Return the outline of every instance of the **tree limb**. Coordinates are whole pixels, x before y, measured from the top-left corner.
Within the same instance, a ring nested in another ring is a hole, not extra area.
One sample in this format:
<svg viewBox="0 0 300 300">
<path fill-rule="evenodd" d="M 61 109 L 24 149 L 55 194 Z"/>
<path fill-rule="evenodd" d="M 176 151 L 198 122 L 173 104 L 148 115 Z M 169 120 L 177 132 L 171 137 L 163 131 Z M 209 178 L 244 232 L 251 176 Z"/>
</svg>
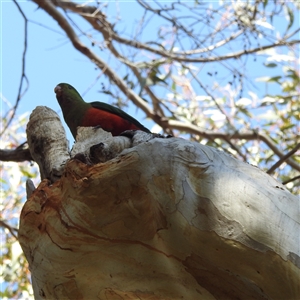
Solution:
<svg viewBox="0 0 300 300">
<path fill-rule="evenodd" d="M 210 138 L 214 139 L 218 138 L 224 140 L 231 139 L 260 140 L 264 142 L 276 155 L 282 158 L 284 155 L 276 146 L 269 137 L 267 137 L 264 133 L 256 132 L 258 131 L 237 132 L 231 134 L 211 131 L 206 130 L 204 131 L 200 130 L 197 126 L 194 125 L 173 120 L 164 120 L 163 123 L 167 123 L 163 126 L 167 126 L 171 128 L 190 133 L 197 134 L 205 138 L 212 139 Z M 285 162 L 298 171 L 300 171 L 300 165 L 288 158 Z"/>
<path fill-rule="evenodd" d="M 297 176 L 292 178 L 291 178 L 281 183 L 284 185 L 285 185 L 293 181 L 300 179 L 300 175 Z"/>
<path fill-rule="evenodd" d="M 18 231 L 18 229 L 13 227 L 9 225 L 5 222 L 2 220 L 0 220 L 0 226 L 5 228 L 8 229 L 11 234 L 14 238 L 18 239 L 17 235 Z"/>
<path fill-rule="evenodd" d="M 24 147 L 26 142 L 13 149 L 0 149 L 0 161 L 7 161 L 19 162 L 28 161 L 34 161 L 34 160 L 31 155 L 29 149 Z"/>
<path fill-rule="evenodd" d="M 182 55 L 172 52 L 158 49 L 151 47 L 147 44 L 136 41 L 129 40 L 119 36 L 113 29 L 112 25 L 108 22 L 103 14 L 99 12 L 97 8 L 92 6 L 80 6 L 75 3 L 56 0 L 55 1 L 56 4 L 61 7 L 72 11 L 80 14 L 97 30 L 101 32 L 106 31 L 109 35 L 110 39 L 127 45 L 139 49 L 143 49 L 162 56 L 163 57 L 174 61 L 196 63 L 213 62 L 226 60 L 234 58 L 238 58 L 244 55 L 250 54 L 276 47 L 299 44 L 300 40 L 287 41 L 283 39 L 277 42 L 267 45 L 244 50 L 226 54 L 227 55 L 215 56 L 210 56 L 205 58 L 201 57 L 195 58 L 189 58 L 185 56 L 187 56 L 195 54 L 193 50 L 189 50 L 181 53 Z M 42 0 L 32 0 L 37 3 Z M 200 51 L 200 53 L 204 52 L 205 48 Z M 234 35 L 232 39 L 237 38 Z M 215 48 L 222 45 L 216 46 L 215 44 Z M 226 40 L 223 41 L 226 43 Z M 199 53 L 198 51 L 195 53 Z"/>
<path fill-rule="evenodd" d="M 300 148 L 300 143 L 298 143 L 293 149 L 286 154 L 281 157 L 280 160 L 277 161 L 267 172 L 267 174 L 272 174 L 282 163 L 286 162 L 288 158 L 298 151 Z"/>
</svg>

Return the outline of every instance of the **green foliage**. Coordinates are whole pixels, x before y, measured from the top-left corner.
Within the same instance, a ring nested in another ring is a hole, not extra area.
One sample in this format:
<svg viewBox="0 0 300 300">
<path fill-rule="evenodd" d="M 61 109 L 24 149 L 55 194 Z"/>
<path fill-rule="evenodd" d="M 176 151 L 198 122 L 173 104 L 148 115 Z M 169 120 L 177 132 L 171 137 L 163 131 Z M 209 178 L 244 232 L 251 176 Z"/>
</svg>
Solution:
<svg viewBox="0 0 300 300">
<path fill-rule="evenodd" d="M 288 65 L 283 64 L 282 69 L 282 76 L 276 75 L 266 80 L 267 85 L 271 85 L 276 84 L 279 92 L 275 93 L 267 93 L 266 97 L 262 99 L 261 106 L 273 112 L 274 117 L 261 125 L 263 129 L 266 133 L 271 133 L 272 140 L 281 147 L 284 154 L 291 150 L 300 142 L 299 138 L 300 126 L 299 122 L 300 118 L 300 103 L 299 99 L 300 91 L 300 84 L 299 69 L 292 68 L 293 64 L 292 63 Z M 299 174 L 296 170 L 288 168 L 288 172 L 284 170 L 283 165 L 277 172 L 278 179 L 284 182 L 287 178 L 291 178 L 295 177 Z M 300 187 L 300 181 L 298 180 L 286 185 L 292 192 L 297 193 Z M 290 57 L 296 67 L 297 57 L 290 53 Z M 299 155 L 294 155 L 294 160 L 299 163 L 300 163 Z M 274 162 L 274 158 L 270 157 L 265 163 Z"/>
<path fill-rule="evenodd" d="M 294 14 L 292 10 L 289 6 L 285 6 L 286 11 L 287 13 L 287 17 L 289 21 L 288 26 L 286 30 L 287 31 L 291 28 L 294 22 Z"/>
</svg>

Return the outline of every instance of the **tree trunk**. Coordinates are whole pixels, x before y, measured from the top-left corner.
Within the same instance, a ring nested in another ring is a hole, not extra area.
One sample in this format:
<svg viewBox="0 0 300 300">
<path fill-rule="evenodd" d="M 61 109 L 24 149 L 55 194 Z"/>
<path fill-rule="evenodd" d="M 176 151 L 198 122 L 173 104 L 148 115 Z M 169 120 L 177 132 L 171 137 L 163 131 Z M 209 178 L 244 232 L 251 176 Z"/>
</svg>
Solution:
<svg viewBox="0 0 300 300">
<path fill-rule="evenodd" d="M 114 137 L 102 130 L 86 129 L 79 137 L 70 159 L 65 163 L 67 150 L 65 140 L 54 141 L 53 146 L 44 153 L 46 161 L 39 161 L 45 178 L 25 203 L 21 216 L 19 239 L 30 266 L 35 299 L 249 299 L 300 299 L 299 225 L 300 221 L 299 200 L 287 191 L 283 185 L 256 167 L 243 163 L 216 149 L 179 138 L 163 138 L 138 131 L 130 137 Z M 32 134 L 32 128 L 43 127 L 44 118 L 38 108 L 32 114 L 27 130 L 31 156 L 36 157 L 37 142 L 40 146 L 50 142 L 44 130 L 39 129 Z M 61 126 L 53 111 L 43 107 L 44 112 L 49 112 L 55 121 L 49 131 Z M 55 176 L 43 165 L 54 159 Z M 60 158 L 57 149 L 64 154 Z M 38 127 L 34 122 L 40 122 Z"/>
</svg>

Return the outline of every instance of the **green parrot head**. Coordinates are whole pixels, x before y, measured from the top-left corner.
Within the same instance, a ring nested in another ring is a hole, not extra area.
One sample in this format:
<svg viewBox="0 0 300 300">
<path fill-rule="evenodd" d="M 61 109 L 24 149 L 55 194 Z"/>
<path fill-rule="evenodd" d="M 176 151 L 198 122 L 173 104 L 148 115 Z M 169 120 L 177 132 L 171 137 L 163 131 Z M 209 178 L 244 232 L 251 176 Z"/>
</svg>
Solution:
<svg viewBox="0 0 300 300">
<path fill-rule="evenodd" d="M 54 91 L 56 95 L 57 100 L 62 110 L 65 121 L 70 129 L 74 137 L 76 137 L 77 128 L 81 123 L 81 121 L 85 113 L 91 106 L 90 104 L 85 102 L 75 88 L 69 84 L 65 83 L 60 83 L 55 87 Z"/>
<path fill-rule="evenodd" d="M 56 93 L 56 97 L 60 106 L 61 106 L 62 110 L 63 108 L 72 107 L 72 104 L 75 104 L 80 102 L 84 102 L 84 101 L 80 95 L 74 87 L 69 84 L 65 83 L 60 83 L 55 87 L 54 92 Z"/>
</svg>

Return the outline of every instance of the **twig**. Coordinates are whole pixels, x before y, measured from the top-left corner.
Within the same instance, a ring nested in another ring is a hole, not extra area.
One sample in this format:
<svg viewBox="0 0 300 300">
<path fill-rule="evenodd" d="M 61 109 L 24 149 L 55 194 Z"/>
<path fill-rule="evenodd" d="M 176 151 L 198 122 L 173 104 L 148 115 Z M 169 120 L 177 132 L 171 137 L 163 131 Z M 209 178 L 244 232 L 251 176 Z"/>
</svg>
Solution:
<svg viewBox="0 0 300 300">
<path fill-rule="evenodd" d="M 17 239 L 18 239 L 17 234 L 16 236 L 15 232 L 18 233 L 18 229 L 13 227 L 12 227 L 6 223 L 2 220 L 0 220 L 0 226 L 8 229 L 9 231 L 12 235 L 14 237 Z"/>
<path fill-rule="evenodd" d="M 225 110 L 220 106 L 215 98 L 204 86 L 198 78 L 191 69 L 187 66 L 184 67 L 188 68 L 192 76 L 200 86 L 205 92 L 214 102 L 216 106 L 223 115 L 225 116 L 228 123 L 233 129 L 234 127 L 232 123 Z"/>
<path fill-rule="evenodd" d="M 190 133 L 197 134 L 203 137 L 207 138 L 218 139 L 216 138 L 222 139 L 226 141 L 226 139 L 235 139 L 256 140 L 260 140 L 264 142 L 275 154 L 281 158 L 285 155 L 279 150 L 271 139 L 263 133 L 259 133 L 258 131 L 236 132 L 232 134 L 210 131 L 207 130 L 205 131 L 200 130 L 198 127 L 189 123 L 184 123 L 179 121 L 171 120 L 161 120 L 164 125 L 158 124 L 162 127 L 168 127 L 182 131 Z M 287 158 L 286 163 L 296 170 L 300 172 L 300 165 L 295 162 L 289 158 Z M 159 123 L 159 119 L 158 122 Z"/>
<path fill-rule="evenodd" d="M 284 185 L 285 185 L 289 183 L 298 179 L 300 179 L 300 175 L 297 176 L 292 178 L 291 178 L 281 183 Z"/>
<path fill-rule="evenodd" d="M 29 82 L 27 77 L 25 73 L 26 51 L 27 53 L 27 39 L 28 25 L 28 21 L 24 13 L 16 0 L 13 0 L 24 19 L 25 24 L 24 25 L 24 48 L 22 58 L 22 70 L 20 83 L 16 102 L 13 108 L 12 109 L 12 114 L 10 118 L 4 127 L 1 133 L 0 132 L 0 136 L 2 136 L 11 123 L 16 113 L 17 108 L 20 100 L 24 95 L 27 91 L 29 87 Z M 22 94 L 22 89 L 24 80 L 25 80 L 27 85 L 23 93 Z"/>
<path fill-rule="evenodd" d="M 300 143 L 298 143 L 295 148 L 290 151 L 279 159 L 266 173 L 268 174 L 272 174 L 282 163 L 286 162 L 287 159 L 300 149 Z"/>
<path fill-rule="evenodd" d="M 298 44 L 300 43 L 300 40 L 287 41 L 284 39 L 277 42 L 271 44 L 250 49 L 246 49 L 241 51 L 231 53 L 221 56 L 216 56 L 189 58 L 185 56 L 194 55 L 193 51 L 189 50 L 184 52 L 180 55 L 172 52 L 154 48 L 144 43 L 137 41 L 129 40 L 120 36 L 114 31 L 112 26 L 106 19 L 104 15 L 99 11 L 95 16 L 94 13 L 97 8 L 90 6 L 79 7 L 76 3 L 56 0 L 57 5 L 63 8 L 68 9 L 74 12 L 80 13 L 83 17 L 91 23 L 95 29 L 101 31 L 100 29 L 105 30 L 109 33 L 111 39 L 126 45 L 139 49 L 143 49 L 156 54 L 163 56 L 162 62 L 166 58 L 174 61 L 183 62 L 194 62 L 192 63 L 200 62 L 198 63 L 207 62 L 213 62 L 231 59 L 232 58 L 238 58 L 242 56 L 277 47 Z M 42 0 L 33 0 L 34 2 L 38 3 Z M 93 22 L 90 20 L 94 18 L 96 20 Z"/>
</svg>

